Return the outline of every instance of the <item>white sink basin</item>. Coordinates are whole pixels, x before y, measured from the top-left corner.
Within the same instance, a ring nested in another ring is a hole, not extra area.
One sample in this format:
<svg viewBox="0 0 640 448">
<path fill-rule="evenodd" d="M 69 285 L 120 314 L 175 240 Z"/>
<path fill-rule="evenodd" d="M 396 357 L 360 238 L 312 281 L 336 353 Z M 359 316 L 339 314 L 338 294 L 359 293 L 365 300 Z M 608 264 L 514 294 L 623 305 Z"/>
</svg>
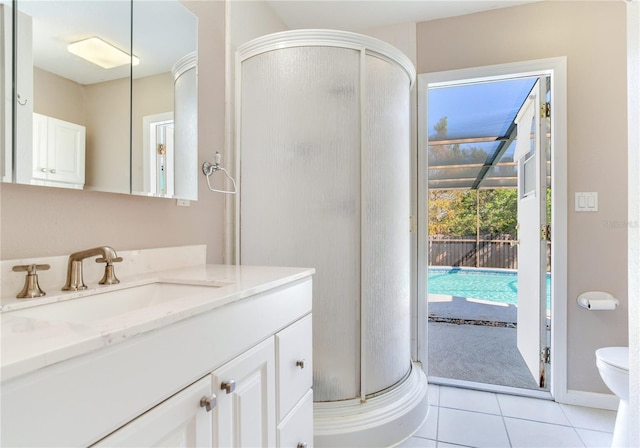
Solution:
<svg viewBox="0 0 640 448">
<path fill-rule="evenodd" d="M 46 320 L 54 320 L 75 323 L 84 323 L 113 318 L 134 311 L 152 307 L 174 300 L 202 293 L 211 293 L 213 288 L 227 286 L 223 284 L 197 285 L 170 283 L 152 283 L 147 285 L 134 286 L 122 289 L 101 292 L 78 298 L 13 311 L 10 313 L 14 316 Z"/>
</svg>

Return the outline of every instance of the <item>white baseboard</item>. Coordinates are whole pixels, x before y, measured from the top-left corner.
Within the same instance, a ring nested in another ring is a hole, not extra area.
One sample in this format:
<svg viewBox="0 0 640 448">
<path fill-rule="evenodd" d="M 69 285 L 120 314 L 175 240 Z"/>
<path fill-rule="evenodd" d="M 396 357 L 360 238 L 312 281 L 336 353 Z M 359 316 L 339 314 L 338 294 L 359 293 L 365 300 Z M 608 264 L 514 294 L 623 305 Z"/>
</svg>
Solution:
<svg viewBox="0 0 640 448">
<path fill-rule="evenodd" d="M 603 409 L 610 410 L 618 410 L 619 398 L 613 394 L 609 394 L 589 392 L 574 390 L 569 390 L 561 397 L 563 398 L 555 397 L 559 403 Z"/>
</svg>

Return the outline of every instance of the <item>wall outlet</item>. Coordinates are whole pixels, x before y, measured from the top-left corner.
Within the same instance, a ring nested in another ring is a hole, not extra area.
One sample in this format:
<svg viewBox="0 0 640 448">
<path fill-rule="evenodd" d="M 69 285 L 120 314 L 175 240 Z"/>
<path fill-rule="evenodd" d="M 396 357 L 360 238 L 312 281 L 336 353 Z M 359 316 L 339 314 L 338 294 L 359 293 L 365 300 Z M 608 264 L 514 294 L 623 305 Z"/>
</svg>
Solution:
<svg viewBox="0 0 640 448">
<path fill-rule="evenodd" d="M 177 199 L 177 206 L 188 207 L 190 206 L 190 200 L 181 199 Z"/>
</svg>

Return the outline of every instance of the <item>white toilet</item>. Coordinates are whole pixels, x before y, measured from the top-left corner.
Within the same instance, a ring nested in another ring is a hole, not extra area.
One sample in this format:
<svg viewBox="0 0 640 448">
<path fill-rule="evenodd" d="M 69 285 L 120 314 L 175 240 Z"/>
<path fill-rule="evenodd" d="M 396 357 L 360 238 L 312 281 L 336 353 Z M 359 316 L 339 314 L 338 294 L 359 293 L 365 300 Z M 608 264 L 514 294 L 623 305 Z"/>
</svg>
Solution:
<svg viewBox="0 0 640 448">
<path fill-rule="evenodd" d="M 596 363 L 603 381 L 612 392 L 619 397 L 620 401 L 612 441 L 612 447 L 628 447 L 628 415 L 629 393 L 629 347 L 606 347 L 596 350 Z"/>
</svg>

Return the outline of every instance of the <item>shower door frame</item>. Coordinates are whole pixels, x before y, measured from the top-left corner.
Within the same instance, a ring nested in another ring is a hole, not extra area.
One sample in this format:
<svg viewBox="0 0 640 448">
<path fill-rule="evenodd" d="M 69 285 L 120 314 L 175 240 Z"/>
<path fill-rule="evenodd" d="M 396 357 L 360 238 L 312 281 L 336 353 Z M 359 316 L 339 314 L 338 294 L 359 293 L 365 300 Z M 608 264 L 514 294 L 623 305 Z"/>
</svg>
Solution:
<svg viewBox="0 0 640 448">
<path fill-rule="evenodd" d="M 553 126 L 553 139 L 551 159 L 552 173 L 552 241 L 552 296 L 551 311 L 553 318 L 551 341 L 553 358 L 549 391 L 529 391 L 521 389 L 522 395 L 552 398 L 559 402 L 567 402 L 567 313 L 566 306 L 567 284 L 567 135 L 566 57 L 545 59 L 422 74 L 418 74 L 418 146 L 415 171 L 417 175 L 416 193 L 417 233 L 416 265 L 418 271 L 413 273 L 417 283 L 416 301 L 417 305 L 417 357 L 422 363 L 424 372 L 428 375 L 428 276 L 428 236 L 423 230 L 428 228 L 427 208 L 428 188 L 428 161 L 425 156 L 428 145 L 428 118 L 426 114 L 428 103 L 428 89 L 435 86 L 452 85 L 475 79 L 492 80 L 506 79 L 516 76 L 533 76 L 548 75 L 552 77 Z M 486 385 L 488 390 L 503 392 L 514 389 L 501 386 Z"/>
</svg>

